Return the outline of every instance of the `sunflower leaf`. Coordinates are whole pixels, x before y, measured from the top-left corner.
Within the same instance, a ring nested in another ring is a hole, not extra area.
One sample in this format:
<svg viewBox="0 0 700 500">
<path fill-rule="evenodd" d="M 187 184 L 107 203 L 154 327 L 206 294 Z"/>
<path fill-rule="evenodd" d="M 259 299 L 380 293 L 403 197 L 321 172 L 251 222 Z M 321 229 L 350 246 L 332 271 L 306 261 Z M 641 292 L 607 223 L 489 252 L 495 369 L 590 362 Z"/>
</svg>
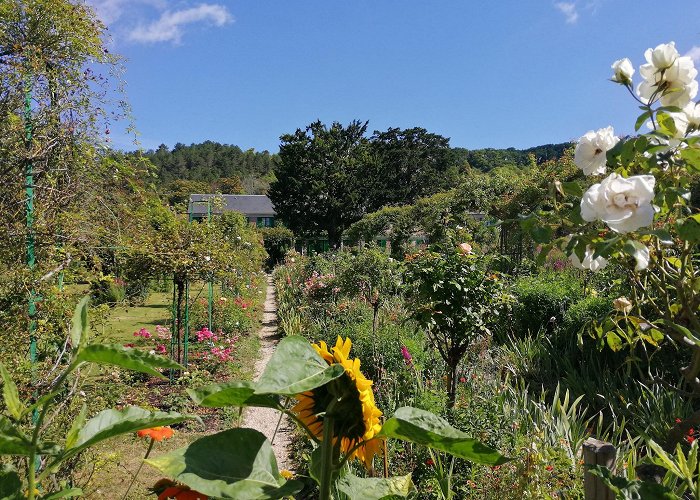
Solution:
<svg viewBox="0 0 700 500">
<path fill-rule="evenodd" d="M 108 365 L 117 366 L 131 370 L 146 373 L 163 378 L 165 378 L 157 369 L 169 368 L 174 369 L 182 369 L 183 367 L 177 363 L 165 357 L 142 351 L 138 349 L 126 348 L 119 344 L 93 344 L 87 346 L 80 350 L 76 358 L 78 362 L 89 362 Z"/>
<path fill-rule="evenodd" d="M 350 473 L 340 479 L 336 484 L 337 488 L 351 499 L 381 500 L 399 497 L 404 498 L 414 491 L 416 491 L 410 475 L 385 478 L 360 478 Z"/>
<path fill-rule="evenodd" d="M 241 428 L 234 428 L 198 439 L 186 447 L 145 461 L 174 479 L 205 495 L 215 498 L 232 499 L 277 499 L 296 493 L 304 487 L 300 481 L 285 481 L 278 471 L 276 460 L 270 443 L 263 434 L 253 429 Z"/>
<path fill-rule="evenodd" d="M 195 403 L 201 406 L 218 408 L 231 406 L 238 407 L 249 406 L 266 407 L 282 409 L 277 395 L 267 394 L 255 394 L 255 383 L 246 381 L 234 381 L 229 383 L 217 384 L 212 384 L 199 388 L 186 390 Z"/>
<path fill-rule="evenodd" d="M 304 338 L 296 336 L 292 336 L 281 340 L 267 365 L 256 386 L 256 394 L 272 394 L 292 396 L 303 392 L 312 390 L 342 376 L 345 371 L 342 365 L 336 364 L 328 365 Z"/>
<path fill-rule="evenodd" d="M 455 456 L 469 460 L 476 463 L 493 466 L 502 464 L 511 460 L 493 449 L 468 436 L 463 432 L 453 427 L 445 420 L 429 412 L 411 407 L 402 407 L 395 412 L 394 416 L 385 422 L 379 434 L 380 437 L 394 438 L 415 443 L 446 452 Z"/>
<path fill-rule="evenodd" d="M 116 436 L 126 434 L 153 427 L 168 425 L 198 418 L 194 416 L 185 415 L 174 412 L 151 412 L 139 407 L 132 406 L 121 410 L 109 409 L 101 411 L 94 417 L 88 420 L 79 432 L 77 438 L 73 439 L 71 448 L 67 449 L 65 455 L 71 456 L 99 442 Z"/>
</svg>

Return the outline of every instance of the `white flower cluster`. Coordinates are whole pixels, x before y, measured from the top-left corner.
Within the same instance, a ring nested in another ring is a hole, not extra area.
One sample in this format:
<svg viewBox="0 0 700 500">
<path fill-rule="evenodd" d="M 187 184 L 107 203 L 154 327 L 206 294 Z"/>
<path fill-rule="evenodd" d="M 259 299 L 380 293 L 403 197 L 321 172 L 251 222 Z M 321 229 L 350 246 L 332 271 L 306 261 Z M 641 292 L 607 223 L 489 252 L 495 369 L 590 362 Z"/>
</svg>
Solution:
<svg viewBox="0 0 700 500">
<path fill-rule="evenodd" d="M 697 71 L 691 58 L 679 54 L 673 41 L 645 51 L 646 64 L 640 65 L 639 72 L 643 80 L 637 87 L 636 92 L 641 103 L 659 103 L 663 106 L 673 106 L 681 108 L 680 112 L 670 113 L 676 126 L 675 136 L 664 143 L 676 148 L 683 138 L 700 131 L 700 104 L 692 101 L 698 93 Z M 652 225 L 656 208 L 652 204 L 654 196 L 655 178 L 651 175 L 636 175 L 625 178 L 615 172 L 593 185 L 585 192 L 581 200 L 581 218 L 590 222 L 598 220 L 603 222 L 613 231 L 623 234 Z M 589 131 L 580 138 L 575 149 L 574 162 L 587 175 L 605 175 L 607 154 L 619 141 L 611 126 L 594 131 Z M 612 81 L 622 84 L 632 90 L 632 78 L 635 71 L 630 59 L 624 58 L 612 63 Z M 593 258 L 594 250 L 587 246 L 583 262 L 574 253 L 569 257 L 574 266 L 595 271 L 604 268 L 608 261 L 602 257 Z M 649 259 L 649 249 L 640 247 L 635 253 L 636 270 L 646 269 Z"/>
<path fill-rule="evenodd" d="M 667 44 L 661 44 L 653 49 L 649 48 L 645 53 L 646 64 L 642 65 L 639 70 L 643 80 L 637 88 L 637 94 L 646 103 L 657 97 L 663 106 L 676 106 L 682 108 L 688 104 L 698 93 L 698 83 L 695 79 L 698 73 L 691 58 L 686 56 L 680 56 L 673 41 Z"/>
</svg>

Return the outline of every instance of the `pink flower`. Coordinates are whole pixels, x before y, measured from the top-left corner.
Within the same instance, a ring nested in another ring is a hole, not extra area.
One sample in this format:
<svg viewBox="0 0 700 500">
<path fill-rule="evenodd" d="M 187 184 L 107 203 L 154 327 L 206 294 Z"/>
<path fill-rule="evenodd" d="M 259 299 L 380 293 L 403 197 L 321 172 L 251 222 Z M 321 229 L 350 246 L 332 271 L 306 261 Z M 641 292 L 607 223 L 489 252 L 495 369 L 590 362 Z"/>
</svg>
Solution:
<svg viewBox="0 0 700 500">
<path fill-rule="evenodd" d="M 139 331 L 134 333 L 134 337 L 139 337 L 147 339 L 150 339 L 152 336 L 150 332 L 145 328 L 141 328 Z"/>
<path fill-rule="evenodd" d="M 405 362 L 407 366 L 413 366 L 412 357 L 412 356 L 406 346 L 402 346 L 401 348 L 401 352 L 403 356 Z"/>
<path fill-rule="evenodd" d="M 167 353 L 167 351 L 166 346 L 162 344 L 158 344 L 155 349 L 155 352 L 160 355 L 163 355 Z"/>
<path fill-rule="evenodd" d="M 160 339 L 169 339 L 171 336 L 170 330 L 166 327 L 159 325 L 155 326 L 156 336 Z"/>
</svg>

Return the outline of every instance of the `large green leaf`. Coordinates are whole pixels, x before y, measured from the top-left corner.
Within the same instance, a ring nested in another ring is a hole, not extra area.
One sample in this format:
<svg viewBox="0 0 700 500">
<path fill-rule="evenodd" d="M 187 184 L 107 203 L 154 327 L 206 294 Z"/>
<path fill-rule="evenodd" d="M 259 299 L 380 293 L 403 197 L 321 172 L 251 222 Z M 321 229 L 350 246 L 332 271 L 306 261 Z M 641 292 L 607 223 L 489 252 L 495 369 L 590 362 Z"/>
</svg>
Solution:
<svg viewBox="0 0 700 500">
<path fill-rule="evenodd" d="M 8 411 L 15 420 L 19 420 L 24 412 L 24 408 L 20 400 L 18 390 L 12 378 L 4 365 L 0 362 L 0 375 L 3 381 L 3 398 Z"/>
<path fill-rule="evenodd" d="M 641 481 L 637 479 L 631 480 L 625 477 L 619 476 L 615 476 L 610 470 L 603 466 L 594 466 L 588 471 L 592 474 L 601 478 L 604 484 L 614 493 L 616 498 L 627 500 L 634 500 L 638 499 L 651 500 L 671 500 L 679 498 L 670 489 L 659 483 Z"/>
<path fill-rule="evenodd" d="M 28 456 L 31 454 L 32 446 L 31 440 L 15 427 L 11 421 L 7 417 L 0 415 L 0 455 L 15 455 Z"/>
<path fill-rule="evenodd" d="M 0 500 L 19 500 L 25 498 L 21 493 L 22 484 L 18 474 L 12 466 L 7 464 L 0 466 Z"/>
<path fill-rule="evenodd" d="M 187 392 L 196 404 L 201 406 L 212 407 L 216 408 L 234 406 L 236 407 L 247 406 L 267 407 L 281 409 L 281 407 L 278 396 L 269 394 L 255 394 L 255 383 L 246 381 L 235 381 L 222 384 L 213 384 L 203 387 L 195 389 L 187 389 Z"/>
<path fill-rule="evenodd" d="M 66 436 L 65 443 L 65 448 L 72 448 L 77 442 L 79 435 L 80 431 L 84 426 L 86 421 L 87 413 L 87 406 L 85 402 L 84 402 L 79 413 L 74 420 Z"/>
<path fill-rule="evenodd" d="M 267 365 L 256 386 L 256 394 L 274 394 L 291 396 L 317 388 L 341 376 L 344 372 L 344 368 L 339 364 L 329 365 L 324 361 L 307 341 L 301 337 L 293 336 L 281 340 Z"/>
<path fill-rule="evenodd" d="M 279 473 L 275 457 L 269 441 L 258 431 L 245 428 L 235 428 L 200 438 L 185 448 L 145 461 L 169 476 L 197 491 L 214 498 L 233 498 L 241 500 L 254 499 L 274 499 L 293 494 L 301 490 L 303 484 L 298 481 L 285 481 Z"/>
<path fill-rule="evenodd" d="M 93 344 L 87 346 L 81 350 L 76 358 L 78 362 L 89 362 L 117 366 L 135 371 L 147 373 L 163 378 L 166 378 L 157 370 L 166 368 L 179 369 L 184 369 L 181 365 L 165 357 L 149 353 L 138 349 L 130 348 L 126 348 L 119 344 Z"/>
<path fill-rule="evenodd" d="M 0 415 L 0 455 L 6 455 L 29 456 L 32 450 L 32 444 L 30 439 L 26 436 L 14 425 L 10 419 L 4 416 Z M 45 455 L 56 455 L 60 453 L 61 449 L 57 444 L 50 442 L 43 442 L 41 441 L 37 443 L 36 449 L 37 453 Z"/>
<path fill-rule="evenodd" d="M 82 489 L 78 488 L 69 488 L 49 495 L 41 498 L 41 500 L 54 500 L 64 498 L 75 498 L 79 497 L 83 495 Z"/>
<path fill-rule="evenodd" d="M 440 450 L 476 463 L 493 466 L 502 464 L 511 460 L 493 449 L 468 436 L 463 432 L 454 428 L 445 420 L 429 412 L 411 407 L 402 407 L 395 412 L 394 416 L 385 422 L 379 435 L 411 442 Z"/>
<path fill-rule="evenodd" d="M 352 500 L 384 500 L 398 497 L 403 499 L 416 489 L 415 488 L 411 479 L 411 475 L 386 478 L 360 478 L 350 473 L 337 481 L 336 485 L 338 489 Z"/>
<path fill-rule="evenodd" d="M 122 410 L 108 409 L 102 411 L 92 418 L 88 420 L 80 431 L 73 445 L 65 451 L 66 456 L 73 455 L 99 442 L 119 435 L 126 434 L 153 427 L 169 425 L 187 420 L 197 419 L 197 417 L 171 412 L 151 412 L 135 406 L 131 406 Z"/>
<path fill-rule="evenodd" d="M 88 340 L 88 332 L 89 328 L 88 315 L 88 308 L 89 296 L 85 296 L 77 305 L 72 319 L 71 328 L 71 343 L 74 350 L 76 350 L 86 345 Z"/>
</svg>

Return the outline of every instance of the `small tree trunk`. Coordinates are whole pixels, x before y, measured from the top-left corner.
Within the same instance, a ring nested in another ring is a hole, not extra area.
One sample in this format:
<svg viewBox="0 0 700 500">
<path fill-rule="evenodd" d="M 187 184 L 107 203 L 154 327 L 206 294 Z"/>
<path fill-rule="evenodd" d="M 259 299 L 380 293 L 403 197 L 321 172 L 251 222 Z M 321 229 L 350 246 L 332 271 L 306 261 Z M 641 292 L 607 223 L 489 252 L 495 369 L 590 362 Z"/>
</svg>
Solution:
<svg viewBox="0 0 700 500">
<path fill-rule="evenodd" d="M 373 355 L 376 362 L 376 340 L 377 330 L 378 314 L 380 305 L 378 301 L 373 304 L 373 314 L 372 333 L 372 337 Z"/>
<path fill-rule="evenodd" d="M 452 409 L 455 405 L 456 399 L 456 393 L 457 385 L 456 381 L 457 375 L 457 370 L 459 362 L 459 358 L 457 361 L 450 360 L 449 365 L 449 370 L 447 375 L 448 397 L 448 408 Z"/>
</svg>

